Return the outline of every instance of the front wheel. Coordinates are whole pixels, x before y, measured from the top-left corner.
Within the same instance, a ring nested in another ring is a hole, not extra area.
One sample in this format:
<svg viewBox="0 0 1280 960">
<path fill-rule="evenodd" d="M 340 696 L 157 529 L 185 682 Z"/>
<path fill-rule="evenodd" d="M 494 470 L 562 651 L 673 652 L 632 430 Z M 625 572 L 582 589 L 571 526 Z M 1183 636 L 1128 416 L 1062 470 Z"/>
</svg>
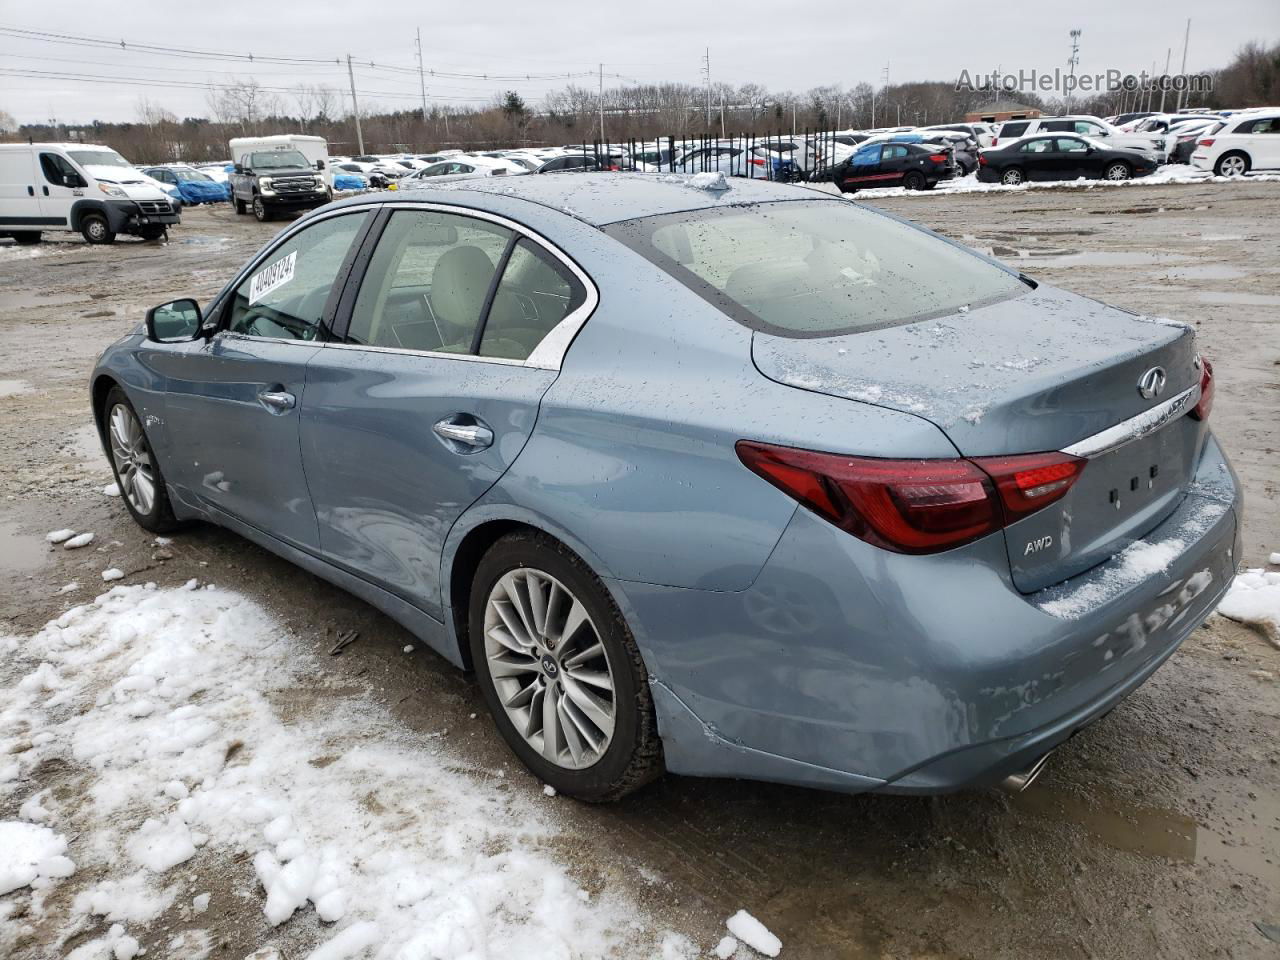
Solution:
<svg viewBox="0 0 1280 960">
<path fill-rule="evenodd" d="M 169 532 L 181 526 L 174 515 L 158 460 L 133 406 L 118 385 L 109 391 L 103 410 L 102 429 L 110 456 L 112 469 L 122 498 L 128 511 L 140 526 L 153 533 Z"/>
<path fill-rule="evenodd" d="M 1241 177 L 1248 173 L 1250 166 L 1248 157 L 1242 153 L 1232 152 L 1224 155 L 1216 162 L 1214 170 L 1216 176 L 1231 178 Z"/>
<path fill-rule="evenodd" d="M 1025 179 L 1023 172 L 1018 168 L 1009 168 L 1002 173 L 1001 178 L 1001 184 L 1008 186 L 1017 186 L 1022 184 Z"/>
<path fill-rule="evenodd" d="M 908 190 L 921 190 L 925 189 L 926 183 L 925 177 L 917 171 L 909 171 L 905 176 L 903 182 L 904 188 Z"/>
<path fill-rule="evenodd" d="M 646 670 L 630 630 L 607 590 L 582 560 L 554 539 L 532 531 L 512 534 L 500 539 L 482 559 L 474 575 L 469 613 L 469 640 L 473 663 L 482 694 L 504 740 L 533 774 L 562 793 L 595 803 L 619 799 L 662 773 L 662 752 Z"/>
<path fill-rule="evenodd" d="M 272 215 L 260 196 L 253 197 L 253 212 L 255 219 L 259 222 L 266 222 L 270 220 Z"/>
<path fill-rule="evenodd" d="M 1107 166 L 1104 172 L 1104 179 L 1111 181 L 1121 181 L 1130 179 L 1131 175 L 1131 170 L 1128 164 L 1118 161 Z"/>
<path fill-rule="evenodd" d="M 116 238 L 116 234 L 110 230 L 109 225 L 104 215 L 95 212 L 86 214 L 81 218 L 81 233 L 88 244 L 112 244 Z"/>
</svg>

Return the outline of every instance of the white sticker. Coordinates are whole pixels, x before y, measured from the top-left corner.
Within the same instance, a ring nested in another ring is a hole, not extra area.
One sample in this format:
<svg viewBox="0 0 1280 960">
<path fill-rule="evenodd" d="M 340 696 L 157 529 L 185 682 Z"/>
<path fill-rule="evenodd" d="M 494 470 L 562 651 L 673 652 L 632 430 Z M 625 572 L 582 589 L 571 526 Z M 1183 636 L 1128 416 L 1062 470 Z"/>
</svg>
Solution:
<svg viewBox="0 0 1280 960">
<path fill-rule="evenodd" d="M 296 250 L 287 256 L 269 265 L 254 275 L 251 279 L 248 301 L 250 305 L 254 304 L 267 294 L 289 282 L 293 278 L 296 258 Z"/>
</svg>

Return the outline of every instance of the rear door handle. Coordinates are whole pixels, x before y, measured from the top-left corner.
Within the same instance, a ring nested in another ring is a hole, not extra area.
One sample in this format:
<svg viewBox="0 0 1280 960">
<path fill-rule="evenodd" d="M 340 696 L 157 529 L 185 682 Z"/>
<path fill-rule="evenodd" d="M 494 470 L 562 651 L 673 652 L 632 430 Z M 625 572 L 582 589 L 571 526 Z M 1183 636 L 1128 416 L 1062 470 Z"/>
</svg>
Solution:
<svg viewBox="0 0 1280 960">
<path fill-rule="evenodd" d="M 469 452 L 487 448 L 492 445 L 494 438 L 493 430 L 478 419 L 473 422 L 460 422 L 461 417 L 456 415 L 437 422 L 433 427 L 433 431 L 448 443 L 460 445 L 468 450 L 457 450 L 457 452 Z"/>
<path fill-rule="evenodd" d="M 259 402 L 273 413 L 283 413 L 293 408 L 296 402 L 296 397 L 291 393 L 279 388 L 279 390 L 262 391 L 258 395 Z"/>
</svg>

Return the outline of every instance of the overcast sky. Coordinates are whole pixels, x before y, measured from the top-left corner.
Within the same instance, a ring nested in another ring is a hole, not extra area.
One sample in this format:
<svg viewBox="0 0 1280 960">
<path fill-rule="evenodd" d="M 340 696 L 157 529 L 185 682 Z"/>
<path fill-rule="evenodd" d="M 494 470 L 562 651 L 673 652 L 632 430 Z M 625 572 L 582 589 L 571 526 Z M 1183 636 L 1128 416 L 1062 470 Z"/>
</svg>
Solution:
<svg viewBox="0 0 1280 960">
<path fill-rule="evenodd" d="M 0 13 L 0 27 L 221 52 L 306 58 L 345 58 L 346 53 L 373 63 L 416 68 L 414 30 L 420 26 L 427 69 L 489 75 L 581 73 L 598 69 L 632 79 L 700 82 L 703 51 L 710 45 L 712 79 L 799 91 L 822 84 L 880 83 L 888 61 L 891 81 L 955 79 L 961 72 L 1065 69 L 1072 27 L 1082 29 L 1079 73 L 1163 68 L 1167 49 L 1173 48 L 1172 73 L 1179 68 L 1186 17 L 1192 17 L 1188 71 L 1222 66 L 1247 41 L 1280 42 L 1279 0 L 1169 0 L 1162 4 L 1121 4 L 1108 0 L 1006 6 L 1004 14 L 955 3 L 930 3 L 902 16 L 858 16 L 855 7 L 806 4 L 803 17 L 782 13 L 790 5 L 773 0 L 738 0 L 726 3 L 628 3 L 506 0 L 445 4 L 219 0 L 183 5 L 104 4 L 75 0 L 39 5 L 8 0 Z M 138 119 L 138 101 L 143 95 L 181 117 L 209 115 L 204 91 L 160 85 L 177 82 L 204 84 L 253 75 L 265 86 L 288 88 L 307 82 L 347 90 L 345 59 L 339 64 L 241 64 L 20 38 L 0 30 L 0 107 L 22 122 Z M 463 106 L 513 87 L 532 104 L 568 79 L 499 80 L 427 77 L 428 99 Z M 355 72 L 363 106 L 412 107 L 419 103 L 417 76 L 365 66 Z M 93 76 L 88 82 L 16 75 L 13 71 L 69 72 Z M 126 83 L 106 82 L 103 77 L 130 78 Z M 594 86 L 595 77 L 572 81 Z M 625 82 L 606 76 L 606 86 Z"/>
</svg>

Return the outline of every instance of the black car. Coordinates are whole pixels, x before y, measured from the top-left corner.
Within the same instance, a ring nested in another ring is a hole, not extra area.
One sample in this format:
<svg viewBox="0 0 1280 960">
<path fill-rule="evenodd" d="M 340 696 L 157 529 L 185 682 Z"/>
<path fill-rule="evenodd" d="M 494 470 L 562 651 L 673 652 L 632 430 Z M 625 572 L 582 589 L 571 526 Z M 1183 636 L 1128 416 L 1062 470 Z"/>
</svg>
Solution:
<svg viewBox="0 0 1280 960">
<path fill-rule="evenodd" d="M 538 167 L 535 173 L 543 174 L 547 173 L 584 172 L 601 170 L 602 166 L 597 157 L 583 154 L 571 154 L 548 160 Z"/>
<path fill-rule="evenodd" d="M 1158 166 L 1155 158 L 1132 149 L 1109 147 L 1077 136 L 1059 135 L 1035 136 L 983 151 L 980 157 L 978 176 L 981 181 L 1014 186 L 1027 181 L 1060 181 L 1086 178 L 1121 180 L 1152 174 Z"/>
<path fill-rule="evenodd" d="M 851 155 L 827 170 L 811 176 L 811 180 L 828 180 L 834 182 L 843 193 L 851 193 L 859 189 L 900 186 L 913 190 L 932 189 L 940 181 L 953 178 L 957 170 L 951 148 L 927 143 L 897 142 L 864 143 Z"/>
<path fill-rule="evenodd" d="M 270 220 L 279 212 L 313 209 L 332 200 L 323 172 L 323 161 L 318 161 L 314 167 L 299 151 L 293 149 L 252 150 L 235 159 L 233 171 L 229 178 L 236 213 L 243 214 L 251 208 L 259 222 Z"/>
</svg>

